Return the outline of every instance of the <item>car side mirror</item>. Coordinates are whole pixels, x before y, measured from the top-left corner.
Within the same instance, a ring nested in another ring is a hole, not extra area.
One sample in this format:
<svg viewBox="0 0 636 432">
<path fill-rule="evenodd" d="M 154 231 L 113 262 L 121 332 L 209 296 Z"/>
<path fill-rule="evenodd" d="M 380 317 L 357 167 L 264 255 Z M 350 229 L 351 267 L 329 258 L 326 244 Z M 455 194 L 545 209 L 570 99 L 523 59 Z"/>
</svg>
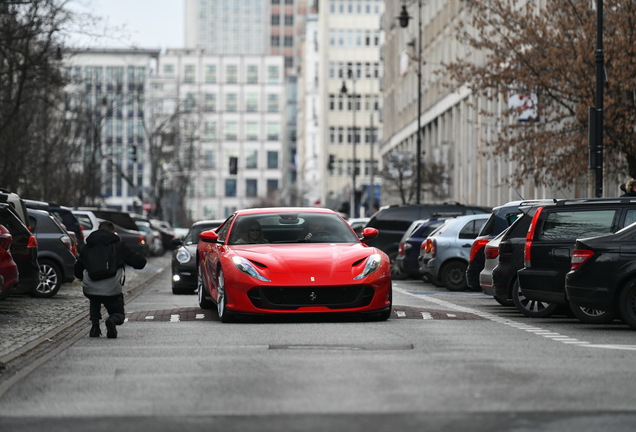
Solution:
<svg viewBox="0 0 636 432">
<path fill-rule="evenodd" d="M 208 243 L 217 243 L 218 241 L 218 235 L 215 231 L 211 230 L 207 231 L 203 231 L 199 236 L 199 240 Z"/>
<path fill-rule="evenodd" d="M 171 240 L 171 244 L 174 249 L 175 249 L 183 245 L 183 240 L 180 238 L 175 238 Z"/>
<path fill-rule="evenodd" d="M 375 228 L 369 227 L 362 229 L 362 235 L 361 240 L 364 241 L 368 241 L 378 236 L 379 234 L 379 230 Z"/>
</svg>

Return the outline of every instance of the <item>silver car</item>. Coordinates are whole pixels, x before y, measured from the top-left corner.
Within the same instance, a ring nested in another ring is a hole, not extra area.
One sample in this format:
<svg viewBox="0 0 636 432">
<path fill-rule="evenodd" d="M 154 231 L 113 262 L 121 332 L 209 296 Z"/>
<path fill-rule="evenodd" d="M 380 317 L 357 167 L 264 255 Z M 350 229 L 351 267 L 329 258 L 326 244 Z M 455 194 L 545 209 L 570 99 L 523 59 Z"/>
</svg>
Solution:
<svg viewBox="0 0 636 432">
<path fill-rule="evenodd" d="M 461 291 L 466 290 L 467 284 L 465 275 L 471 246 L 490 214 L 479 214 L 475 215 L 467 215 L 449 219 L 426 239 L 420 251 L 419 263 L 421 273 L 435 283 L 436 281 L 451 291 Z"/>
</svg>

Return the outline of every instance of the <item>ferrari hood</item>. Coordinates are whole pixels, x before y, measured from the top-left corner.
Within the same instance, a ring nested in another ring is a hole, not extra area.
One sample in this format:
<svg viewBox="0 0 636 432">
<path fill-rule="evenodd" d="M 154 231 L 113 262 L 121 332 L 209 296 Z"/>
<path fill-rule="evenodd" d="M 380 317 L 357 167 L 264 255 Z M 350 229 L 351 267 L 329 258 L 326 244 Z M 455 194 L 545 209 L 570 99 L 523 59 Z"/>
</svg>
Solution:
<svg viewBox="0 0 636 432">
<path fill-rule="evenodd" d="M 333 278 L 339 273 L 348 276 L 352 274 L 353 268 L 364 264 L 364 260 L 374 253 L 378 253 L 377 249 L 368 247 L 358 244 L 309 244 L 305 245 L 294 244 L 290 245 L 262 245 L 234 246 L 234 252 L 238 255 L 249 260 L 260 268 L 271 274 L 283 273 L 300 277 L 310 276 L 316 278 Z"/>
</svg>

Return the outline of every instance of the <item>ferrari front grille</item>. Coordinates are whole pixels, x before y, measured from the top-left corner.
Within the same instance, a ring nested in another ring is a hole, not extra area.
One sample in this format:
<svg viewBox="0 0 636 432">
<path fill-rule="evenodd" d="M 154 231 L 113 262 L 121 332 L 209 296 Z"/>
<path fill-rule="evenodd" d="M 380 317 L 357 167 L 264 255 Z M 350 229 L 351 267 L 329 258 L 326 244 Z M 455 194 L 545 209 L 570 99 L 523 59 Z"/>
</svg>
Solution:
<svg viewBox="0 0 636 432">
<path fill-rule="evenodd" d="M 334 309 L 357 308 L 369 305 L 374 295 L 374 290 L 369 286 L 357 286 L 321 287 L 279 287 L 255 288 L 248 293 L 248 295 L 254 306 L 263 309 L 278 309 L 291 310 L 311 306 L 322 306 Z"/>
</svg>

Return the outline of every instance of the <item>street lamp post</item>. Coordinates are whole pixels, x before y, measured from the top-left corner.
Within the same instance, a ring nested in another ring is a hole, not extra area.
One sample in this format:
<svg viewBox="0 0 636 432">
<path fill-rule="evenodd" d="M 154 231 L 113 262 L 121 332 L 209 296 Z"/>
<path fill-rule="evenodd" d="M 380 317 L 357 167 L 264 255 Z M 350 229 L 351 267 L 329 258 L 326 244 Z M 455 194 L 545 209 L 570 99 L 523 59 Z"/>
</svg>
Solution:
<svg viewBox="0 0 636 432">
<path fill-rule="evenodd" d="M 596 120 L 597 122 L 595 130 L 596 134 L 595 139 L 596 154 L 595 163 L 596 161 L 595 191 L 596 197 L 603 197 L 603 112 L 604 108 L 603 99 L 604 71 L 603 34 L 603 0 L 597 0 L 597 47 L 595 55 L 596 73 L 596 93 L 595 97 L 596 111 Z"/>
<path fill-rule="evenodd" d="M 353 151 L 352 186 L 350 205 L 350 213 L 351 217 L 357 217 L 357 208 L 358 206 L 356 196 L 356 148 L 357 143 L 356 132 L 356 109 L 357 97 L 355 89 L 355 78 L 353 72 L 349 69 L 347 73 L 352 85 L 350 99 L 352 102 L 352 122 L 353 126 L 352 137 Z M 348 95 L 348 90 L 344 79 L 342 85 L 340 92 L 345 95 Z"/>
<path fill-rule="evenodd" d="M 417 116 L 416 154 L 416 203 L 421 204 L 421 185 L 422 181 L 421 174 L 422 165 L 421 154 L 422 150 L 421 133 L 421 116 L 422 94 L 421 90 L 422 80 L 422 0 L 418 0 L 418 52 L 417 59 L 418 63 L 417 74 L 418 99 Z M 408 27 L 409 21 L 412 17 L 410 17 L 406 8 L 406 5 L 402 5 L 402 10 L 398 18 L 401 27 L 404 28 Z"/>
</svg>

